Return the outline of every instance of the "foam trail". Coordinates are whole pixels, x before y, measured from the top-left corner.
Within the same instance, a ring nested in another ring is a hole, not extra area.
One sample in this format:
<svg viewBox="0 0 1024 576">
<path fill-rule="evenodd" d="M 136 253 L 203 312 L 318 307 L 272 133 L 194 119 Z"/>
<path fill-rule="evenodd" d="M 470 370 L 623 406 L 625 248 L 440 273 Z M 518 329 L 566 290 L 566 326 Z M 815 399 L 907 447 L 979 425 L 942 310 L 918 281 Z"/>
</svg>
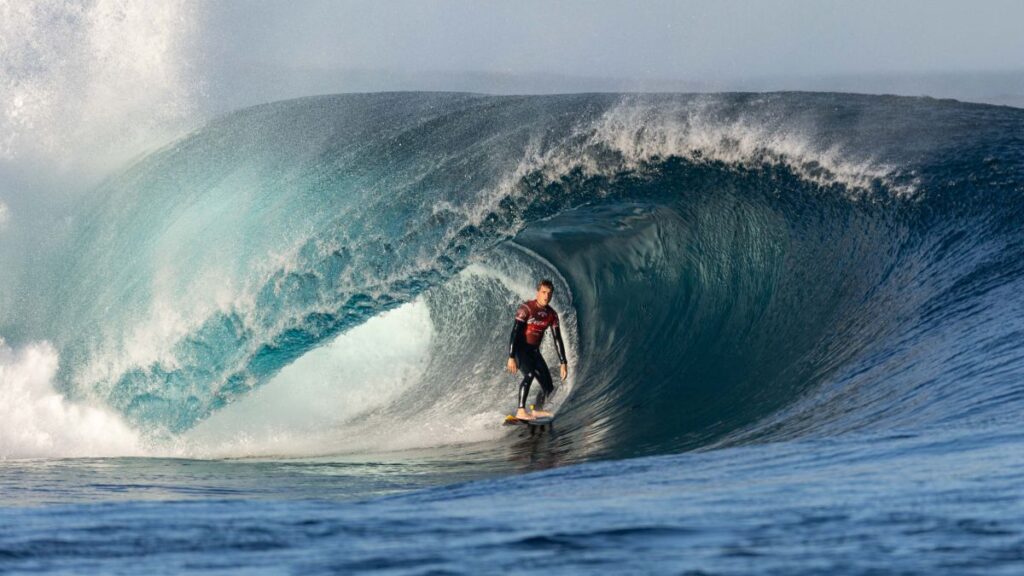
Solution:
<svg viewBox="0 0 1024 576">
<path fill-rule="evenodd" d="M 58 355 L 52 345 L 46 342 L 33 343 L 14 350 L 0 339 L 0 459 L 12 459 L 46 457 L 87 457 L 141 455 L 143 450 L 139 434 L 126 425 L 119 417 L 105 409 L 69 401 L 55 390 L 53 384 L 58 365 Z"/>
</svg>

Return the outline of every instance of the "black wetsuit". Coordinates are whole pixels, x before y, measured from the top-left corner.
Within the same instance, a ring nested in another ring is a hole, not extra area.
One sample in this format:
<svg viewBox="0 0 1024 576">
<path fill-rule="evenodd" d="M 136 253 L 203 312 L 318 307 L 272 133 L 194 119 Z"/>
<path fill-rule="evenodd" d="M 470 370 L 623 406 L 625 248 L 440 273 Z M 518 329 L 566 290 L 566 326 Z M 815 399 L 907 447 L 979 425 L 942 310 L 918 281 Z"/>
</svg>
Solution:
<svg viewBox="0 0 1024 576">
<path fill-rule="evenodd" d="M 560 333 L 558 315 L 550 306 L 540 306 L 535 299 L 521 304 L 516 312 L 515 321 L 510 337 L 509 357 L 515 359 L 524 376 L 519 389 L 519 408 L 525 408 L 531 384 L 535 377 L 540 383 L 541 389 L 537 395 L 534 405 L 535 410 L 541 410 L 546 400 L 555 390 L 548 367 L 540 351 L 540 345 L 543 339 L 544 332 L 549 326 L 552 330 L 557 352 L 561 363 L 566 363 L 564 344 Z"/>
</svg>

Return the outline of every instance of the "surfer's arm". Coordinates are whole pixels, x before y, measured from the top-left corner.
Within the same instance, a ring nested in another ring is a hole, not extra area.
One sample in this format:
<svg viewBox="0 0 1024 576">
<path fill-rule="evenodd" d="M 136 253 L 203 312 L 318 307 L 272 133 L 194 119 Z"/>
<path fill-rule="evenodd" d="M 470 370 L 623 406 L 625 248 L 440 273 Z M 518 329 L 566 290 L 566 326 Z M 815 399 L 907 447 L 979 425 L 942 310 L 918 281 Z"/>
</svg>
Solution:
<svg viewBox="0 0 1024 576">
<path fill-rule="evenodd" d="M 515 321 L 511 332 L 508 351 L 509 353 L 509 358 L 514 358 L 517 351 L 517 344 L 521 339 L 527 323 L 517 318 Z"/>
<path fill-rule="evenodd" d="M 553 336 L 557 353 L 561 364 L 567 364 L 564 345 L 558 324 L 556 322 L 552 327 Z"/>
</svg>

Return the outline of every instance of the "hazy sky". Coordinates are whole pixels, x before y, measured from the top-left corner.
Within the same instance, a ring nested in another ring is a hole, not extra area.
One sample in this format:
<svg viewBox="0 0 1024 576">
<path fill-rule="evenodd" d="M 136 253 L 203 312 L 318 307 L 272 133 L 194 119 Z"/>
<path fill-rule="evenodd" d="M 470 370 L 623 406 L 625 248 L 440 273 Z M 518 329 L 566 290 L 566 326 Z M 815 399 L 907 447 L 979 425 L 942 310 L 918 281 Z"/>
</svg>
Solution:
<svg viewBox="0 0 1024 576">
<path fill-rule="evenodd" d="M 757 76 L 1012 70 L 1024 69 L 1024 3 L 1020 0 L 813 1 L 799 0 L 595 2 L 546 0 L 506 2 L 464 1 L 351 1 L 257 2 L 236 0 L 208 4 L 208 56 L 223 64 L 255 64 L 342 69 L 378 69 L 406 72 L 431 71 L 569 75 L 648 79 L 711 80 Z"/>
</svg>

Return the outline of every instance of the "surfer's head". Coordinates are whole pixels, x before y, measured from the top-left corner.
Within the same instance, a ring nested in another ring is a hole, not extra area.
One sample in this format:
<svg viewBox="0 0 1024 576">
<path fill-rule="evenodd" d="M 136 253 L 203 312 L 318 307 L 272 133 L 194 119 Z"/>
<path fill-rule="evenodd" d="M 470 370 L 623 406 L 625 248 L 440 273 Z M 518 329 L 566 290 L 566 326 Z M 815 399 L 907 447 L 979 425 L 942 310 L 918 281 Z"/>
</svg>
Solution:
<svg viewBox="0 0 1024 576">
<path fill-rule="evenodd" d="M 553 294 L 553 284 L 551 280 L 547 279 L 543 279 L 538 282 L 536 299 L 539 305 L 544 306 L 548 304 Z"/>
</svg>

